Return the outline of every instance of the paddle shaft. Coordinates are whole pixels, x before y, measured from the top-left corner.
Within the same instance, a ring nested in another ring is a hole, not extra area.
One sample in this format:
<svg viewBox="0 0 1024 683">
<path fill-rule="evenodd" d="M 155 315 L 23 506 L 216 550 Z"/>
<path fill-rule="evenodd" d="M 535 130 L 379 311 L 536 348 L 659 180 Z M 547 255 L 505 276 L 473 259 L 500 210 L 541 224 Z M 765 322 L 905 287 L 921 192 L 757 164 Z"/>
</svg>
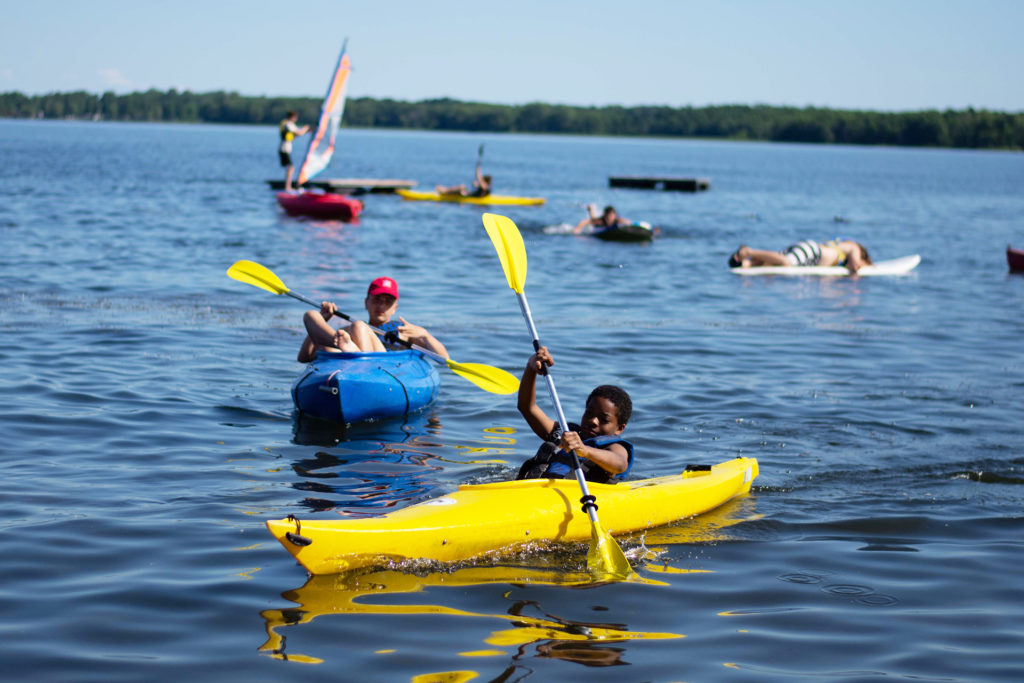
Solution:
<svg viewBox="0 0 1024 683">
<path fill-rule="evenodd" d="M 579 457 L 575 451 L 570 451 L 573 461 L 573 470 L 583 494 L 582 500 L 584 508 L 593 524 L 599 524 L 594 499 L 589 492 Z M 563 433 L 568 433 L 569 429 L 549 367 L 545 367 L 543 373 L 546 380 L 550 395 L 554 404 L 558 421 Z M 516 296 L 532 337 L 535 351 L 542 347 L 533 319 L 525 293 L 516 291 Z"/>
<path fill-rule="evenodd" d="M 397 342 L 408 348 L 416 350 L 438 362 L 444 364 L 448 363 L 447 359 L 436 353 L 428 349 L 399 338 Z M 287 289 L 284 293 L 298 300 L 308 304 L 316 308 L 320 308 L 320 304 L 300 294 Z M 346 314 L 340 311 L 334 311 L 336 315 L 350 322 L 354 322 L 352 318 Z M 382 330 L 367 324 L 371 330 L 382 337 L 384 337 L 386 333 Z"/>
</svg>

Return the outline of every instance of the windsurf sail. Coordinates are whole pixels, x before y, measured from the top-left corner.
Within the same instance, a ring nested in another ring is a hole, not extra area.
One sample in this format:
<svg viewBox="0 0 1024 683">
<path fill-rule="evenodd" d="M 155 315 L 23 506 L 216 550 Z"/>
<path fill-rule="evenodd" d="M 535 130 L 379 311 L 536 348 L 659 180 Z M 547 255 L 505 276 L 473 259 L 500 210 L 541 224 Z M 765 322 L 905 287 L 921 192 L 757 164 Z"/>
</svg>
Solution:
<svg viewBox="0 0 1024 683">
<path fill-rule="evenodd" d="M 347 44 L 346 40 L 331 78 L 322 106 L 316 131 L 311 141 L 299 173 L 297 182 L 300 186 L 328 166 L 334 151 L 336 134 L 342 119 L 346 96 L 348 79 L 351 68 L 346 49 Z"/>
</svg>

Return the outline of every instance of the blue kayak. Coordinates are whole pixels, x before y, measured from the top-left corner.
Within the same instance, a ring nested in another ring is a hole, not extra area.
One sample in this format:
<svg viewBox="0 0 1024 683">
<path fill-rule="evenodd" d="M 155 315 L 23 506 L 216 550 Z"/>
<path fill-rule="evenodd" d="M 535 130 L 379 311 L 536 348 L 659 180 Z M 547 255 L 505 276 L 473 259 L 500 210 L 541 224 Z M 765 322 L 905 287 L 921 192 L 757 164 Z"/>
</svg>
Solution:
<svg viewBox="0 0 1024 683">
<path fill-rule="evenodd" d="M 319 352 L 292 387 L 292 396 L 296 407 L 303 414 L 340 423 L 352 423 L 367 420 L 401 417 L 424 407 L 436 398 L 440 384 L 440 378 L 435 366 L 418 351 L 407 350 L 379 353 Z"/>
</svg>

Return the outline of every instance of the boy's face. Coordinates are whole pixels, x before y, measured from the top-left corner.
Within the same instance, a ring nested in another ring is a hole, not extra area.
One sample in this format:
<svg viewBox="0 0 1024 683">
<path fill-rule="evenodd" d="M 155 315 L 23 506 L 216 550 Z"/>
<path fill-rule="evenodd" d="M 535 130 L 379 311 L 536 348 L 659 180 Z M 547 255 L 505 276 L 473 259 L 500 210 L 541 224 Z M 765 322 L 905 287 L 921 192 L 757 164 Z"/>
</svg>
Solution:
<svg viewBox="0 0 1024 683">
<path fill-rule="evenodd" d="M 598 396 L 589 401 L 581 420 L 581 437 L 585 439 L 597 436 L 604 436 L 621 434 L 625 427 L 619 423 L 617 407 L 609 399 Z"/>
<path fill-rule="evenodd" d="M 398 299 L 390 294 L 376 294 L 365 298 L 365 306 L 369 316 L 371 325 L 379 325 L 388 322 L 397 310 Z"/>
</svg>

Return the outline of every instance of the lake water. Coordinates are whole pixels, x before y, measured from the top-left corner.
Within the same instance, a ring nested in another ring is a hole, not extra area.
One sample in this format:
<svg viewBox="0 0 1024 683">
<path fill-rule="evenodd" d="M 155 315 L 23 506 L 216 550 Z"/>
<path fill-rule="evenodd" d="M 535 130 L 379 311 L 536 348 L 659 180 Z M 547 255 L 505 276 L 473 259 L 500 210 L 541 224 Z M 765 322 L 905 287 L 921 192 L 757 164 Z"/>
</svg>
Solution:
<svg viewBox="0 0 1024 683">
<path fill-rule="evenodd" d="M 400 314 L 442 338 L 455 360 L 498 365 L 518 375 L 531 351 L 529 336 L 476 208 L 370 195 L 358 224 L 293 219 L 282 215 L 264 181 L 276 176 L 277 130 L 271 127 L 0 121 L 1 388 L 0 648 L 5 676 L 49 680 L 350 680 L 354 681 L 1019 680 L 1024 674 L 1024 447 L 1024 277 L 1007 274 L 1004 247 L 1024 244 L 1024 154 L 654 140 L 343 130 L 329 177 L 410 178 L 423 187 L 470 180 L 479 144 L 498 193 L 546 196 L 543 207 L 507 209 L 524 234 L 529 261 L 526 291 L 542 338 L 556 357 L 555 377 L 570 420 L 595 384 L 618 383 L 633 395 L 635 411 L 626 433 L 637 447 L 636 476 L 654 476 L 744 455 L 758 458 L 761 472 L 750 497 L 643 540 L 656 557 L 635 567 L 650 583 L 587 585 L 582 548 L 521 555 L 495 566 L 391 568 L 366 576 L 309 577 L 262 525 L 291 513 L 307 519 L 382 512 L 450 491 L 459 483 L 506 479 L 538 446 L 509 397 L 490 394 L 444 370 L 439 401 L 407 420 L 342 429 L 298 420 L 290 403 L 304 305 L 228 279 L 224 270 L 239 258 L 268 265 L 294 290 L 359 316 L 368 280 L 391 274 L 402 288 Z M 838 235 L 859 239 L 877 260 L 919 253 L 923 263 L 909 276 L 868 278 L 739 278 L 727 272 L 726 259 L 740 243 L 777 250 L 801 238 L 829 239 Z M 652 244 L 613 244 L 545 229 L 581 219 L 584 203 L 614 204 L 623 215 L 661 227 Z M 698 194 L 608 189 L 608 175 L 708 176 L 712 189 Z"/>
</svg>

